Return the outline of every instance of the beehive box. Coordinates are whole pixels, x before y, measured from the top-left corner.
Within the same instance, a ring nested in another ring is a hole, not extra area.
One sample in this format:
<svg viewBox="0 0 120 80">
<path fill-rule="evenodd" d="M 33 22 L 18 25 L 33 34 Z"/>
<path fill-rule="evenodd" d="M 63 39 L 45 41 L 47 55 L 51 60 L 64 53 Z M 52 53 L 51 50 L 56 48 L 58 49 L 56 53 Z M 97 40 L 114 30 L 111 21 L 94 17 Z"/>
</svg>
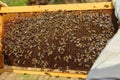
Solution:
<svg viewBox="0 0 120 80">
<path fill-rule="evenodd" d="M 117 30 L 117 21 L 114 15 L 113 7 L 111 2 L 104 2 L 100 3 L 96 3 L 74 4 L 67 4 L 55 5 L 37 6 L 33 6 L 11 7 L 2 7 L 0 11 L 1 17 L 0 15 L 0 19 L 1 47 L 1 58 L 0 63 L 1 71 L 13 72 L 20 73 L 41 74 L 42 75 L 59 76 L 72 77 L 85 78 L 92 65 L 97 57 L 105 46 L 108 40 L 114 35 Z M 6 68 L 5 69 L 4 64 L 10 66 Z M 3 57 L 4 55 L 4 59 L 3 61 Z"/>
</svg>

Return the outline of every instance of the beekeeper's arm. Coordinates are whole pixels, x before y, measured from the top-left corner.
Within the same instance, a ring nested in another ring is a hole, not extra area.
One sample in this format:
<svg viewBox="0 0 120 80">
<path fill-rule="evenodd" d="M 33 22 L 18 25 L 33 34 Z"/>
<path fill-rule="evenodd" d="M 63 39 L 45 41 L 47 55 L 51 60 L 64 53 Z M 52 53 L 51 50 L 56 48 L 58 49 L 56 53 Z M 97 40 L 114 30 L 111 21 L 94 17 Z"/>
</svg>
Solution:
<svg viewBox="0 0 120 80">
<path fill-rule="evenodd" d="M 118 24 L 119 28 L 117 32 L 113 38 L 111 39 L 103 50 L 100 55 L 97 59 L 93 66 L 92 67 L 88 75 L 87 80 L 120 80 L 120 0 L 113 0 L 113 2 L 115 9 L 115 14 L 118 19 L 119 25 Z"/>
<path fill-rule="evenodd" d="M 7 4 L 2 2 L 1 0 L 0 2 L 0 7 L 7 7 Z"/>
</svg>

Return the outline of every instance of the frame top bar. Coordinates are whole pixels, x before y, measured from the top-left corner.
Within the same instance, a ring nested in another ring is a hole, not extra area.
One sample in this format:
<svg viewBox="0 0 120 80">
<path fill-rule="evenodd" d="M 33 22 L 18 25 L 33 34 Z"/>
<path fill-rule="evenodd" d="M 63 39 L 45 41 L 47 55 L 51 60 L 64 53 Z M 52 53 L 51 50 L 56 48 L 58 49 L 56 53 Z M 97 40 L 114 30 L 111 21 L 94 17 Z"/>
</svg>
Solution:
<svg viewBox="0 0 120 80">
<path fill-rule="evenodd" d="M 92 10 L 107 9 L 113 9 L 113 5 L 112 2 L 100 2 L 96 3 L 88 3 L 74 4 L 65 4 L 51 5 L 44 5 L 30 6 L 22 6 L 8 7 L 1 7 L 0 12 L 1 13 L 9 13 L 24 12 L 42 12 L 48 10 L 46 11 L 50 11 L 65 10 L 69 11 L 74 10 Z"/>
</svg>

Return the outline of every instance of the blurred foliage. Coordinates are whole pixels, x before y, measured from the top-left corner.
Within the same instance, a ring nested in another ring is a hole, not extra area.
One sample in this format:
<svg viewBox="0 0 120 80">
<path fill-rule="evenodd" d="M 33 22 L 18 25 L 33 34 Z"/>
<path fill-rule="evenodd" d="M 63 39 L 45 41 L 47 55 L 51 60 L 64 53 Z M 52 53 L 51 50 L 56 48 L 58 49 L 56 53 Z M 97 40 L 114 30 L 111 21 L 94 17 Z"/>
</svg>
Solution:
<svg viewBox="0 0 120 80">
<path fill-rule="evenodd" d="M 27 5 L 29 0 L 0 0 L 5 3 L 9 6 L 22 6 Z M 64 3 L 64 0 L 55 0 L 54 3 L 55 4 L 60 4 Z"/>
<path fill-rule="evenodd" d="M 2 0 L 0 1 L 4 2 L 9 6 L 16 6 L 27 5 L 27 0 Z"/>
<path fill-rule="evenodd" d="M 30 5 L 36 5 L 40 4 L 40 3 L 42 0 L 0 0 L 8 4 L 8 6 L 21 6 L 22 5 L 23 6 L 28 4 Z M 95 2 L 108 1 L 112 1 L 110 0 L 49 0 L 54 2 L 51 3 L 54 4 L 58 4 L 69 3 L 73 3 L 77 2 L 81 3 L 88 2 Z M 32 2 L 30 1 L 35 1 L 35 3 L 31 4 L 28 3 Z M 44 1 L 46 0 L 43 0 Z"/>
<path fill-rule="evenodd" d="M 28 4 L 28 0 L 0 0 L 5 3 L 9 6 L 23 6 Z M 60 4 L 65 3 L 64 0 L 55 0 L 53 4 Z"/>
</svg>

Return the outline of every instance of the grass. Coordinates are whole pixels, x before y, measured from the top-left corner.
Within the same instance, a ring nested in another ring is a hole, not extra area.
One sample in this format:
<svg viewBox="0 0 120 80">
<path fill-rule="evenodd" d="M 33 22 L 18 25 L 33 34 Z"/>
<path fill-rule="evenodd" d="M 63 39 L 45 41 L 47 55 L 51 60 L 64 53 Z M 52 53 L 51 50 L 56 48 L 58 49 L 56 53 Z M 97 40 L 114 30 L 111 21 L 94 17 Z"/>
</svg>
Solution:
<svg viewBox="0 0 120 80">
<path fill-rule="evenodd" d="M 5 3 L 9 6 L 22 6 L 27 5 L 27 0 L 0 0 Z"/>
</svg>

